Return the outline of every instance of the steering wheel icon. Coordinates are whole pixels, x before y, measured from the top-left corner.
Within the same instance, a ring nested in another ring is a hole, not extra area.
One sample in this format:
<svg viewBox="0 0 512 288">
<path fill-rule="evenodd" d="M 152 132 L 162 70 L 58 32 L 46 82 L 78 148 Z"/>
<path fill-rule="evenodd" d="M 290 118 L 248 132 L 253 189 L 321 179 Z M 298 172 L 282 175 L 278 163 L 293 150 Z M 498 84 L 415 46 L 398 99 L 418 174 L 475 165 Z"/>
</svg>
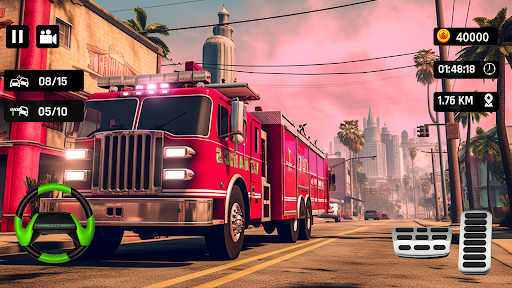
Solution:
<svg viewBox="0 0 512 288">
<path fill-rule="evenodd" d="M 40 261 L 48 263 L 63 263 L 71 260 L 83 253 L 91 242 L 94 234 L 95 226 L 93 213 L 91 207 L 85 197 L 75 189 L 63 184 L 45 184 L 33 190 L 27 194 L 18 207 L 15 218 L 15 229 L 16 235 L 20 244 L 27 253 Z M 69 194 L 78 200 L 85 211 L 87 222 L 86 228 L 82 227 L 75 215 L 65 212 L 43 212 L 35 214 L 24 229 L 22 225 L 22 219 L 23 213 L 30 201 L 38 195 L 50 191 L 61 191 Z M 43 253 L 36 249 L 32 245 L 42 233 L 49 234 L 68 234 L 78 245 L 72 250 L 66 253 L 56 254 L 49 254 Z"/>
</svg>

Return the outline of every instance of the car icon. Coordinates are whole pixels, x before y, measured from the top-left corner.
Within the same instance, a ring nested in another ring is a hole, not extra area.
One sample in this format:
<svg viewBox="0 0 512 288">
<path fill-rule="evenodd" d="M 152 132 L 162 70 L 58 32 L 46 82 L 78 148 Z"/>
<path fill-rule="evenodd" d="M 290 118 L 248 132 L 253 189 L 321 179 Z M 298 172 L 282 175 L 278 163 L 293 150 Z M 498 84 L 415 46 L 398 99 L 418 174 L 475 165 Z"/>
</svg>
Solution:
<svg viewBox="0 0 512 288">
<path fill-rule="evenodd" d="M 18 76 L 19 82 L 22 85 L 28 88 L 29 84 L 29 83 L 28 79 L 24 77 Z"/>
<path fill-rule="evenodd" d="M 10 87 L 21 87 L 22 85 L 26 87 L 30 86 L 29 85 L 29 82 L 27 78 L 20 76 L 18 76 L 17 79 L 11 79 L 10 83 Z"/>
<path fill-rule="evenodd" d="M 20 81 L 17 79 L 11 79 L 10 83 L 10 87 L 20 87 L 21 85 Z"/>
<path fill-rule="evenodd" d="M 17 112 L 19 112 L 18 116 L 23 115 L 27 117 L 28 117 L 28 108 L 25 106 L 20 106 L 19 111 Z"/>
</svg>

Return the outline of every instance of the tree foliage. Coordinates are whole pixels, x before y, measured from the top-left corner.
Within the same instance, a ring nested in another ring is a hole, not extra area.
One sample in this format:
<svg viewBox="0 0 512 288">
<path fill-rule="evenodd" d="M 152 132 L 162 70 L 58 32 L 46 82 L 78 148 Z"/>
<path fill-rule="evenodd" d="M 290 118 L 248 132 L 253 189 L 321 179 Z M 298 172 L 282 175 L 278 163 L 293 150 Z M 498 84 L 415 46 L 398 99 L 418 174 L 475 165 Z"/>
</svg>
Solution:
<svg viewBox="0 0 512 288">
<path fill-rule="evenodd" d="M 439 60 L 439 56 L 435 54 L 435 52 L 431 49 L 427 50 L 422 48 L 414 57 L 414 62 L 417 69 L 416 76 L 417 82 L 418 82 L 424 85 L 428 85 L 433 84 L 436 80 L 433 75 L 434 75 L 434 62 Z"/>
<path fill-rule="evenodd" d="M 357 153 L 361 151 L 364 145 L 364 136 L 362 132 L 358 127 L 358 120 L 346 120 L 342 123 L 340 123 L 339 127 L 340 131 L 337 134 L 339 141 L 351 151 Z"/>
<path fill-rule="evenodd" d="M 167 54 L 170 54 L 170 50 L 166 43 L 159 37 L 149 36 L 151 34 L 159 34 L 164 36 L 168 36 L 170 35 L 168 31 L 170 29 L 165 25 L 156 23 L 147 25 L 147 15 L 145 11 L 141 7 L 137 7 L 133 9 L 137 19 L 128 19 L 125 23 L 140 34 L 152 42 L 163 50 L 163 57 L 169 59 Z"/>
</svg>

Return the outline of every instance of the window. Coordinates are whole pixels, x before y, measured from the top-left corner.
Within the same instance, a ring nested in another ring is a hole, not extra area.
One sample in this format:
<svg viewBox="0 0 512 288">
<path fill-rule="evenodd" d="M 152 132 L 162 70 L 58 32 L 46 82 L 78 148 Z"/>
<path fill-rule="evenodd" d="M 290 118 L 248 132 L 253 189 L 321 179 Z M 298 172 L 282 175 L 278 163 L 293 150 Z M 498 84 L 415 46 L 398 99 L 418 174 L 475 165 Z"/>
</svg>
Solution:
<svg viewBox="0 0 512 288">
<path fill-rule="evenodd" d="M 255 127 L 254 130 L 254 138 L 255 140 L 254 145 L 254 149 L 256 150 L 254 150 L 257 154 L 259 151 L 259 131 L 258 127 Z"/>
<path fill-rule="evenodd" d="M 56 23 L 59 27 L 59 45 L 66 48 L 70 48 L 71 38 L 71 25 L 58 18 L 56 18 Z"/>
<path fill-rule="evenodd" d="M 42 126 L 59 131 L 63 131 L 63 122 L 43 122 Z"/>
<path fill-rule="evenodd" d="M 225 135 L 229 133 L 229 124 L 228 109 L 219 104 L 218 106 L 217 125 L 217 134 L 218 136 Z"/>
<path fill-rule="evenodd" d="M 210 119 L 212 107 L 212 100 L 206 96 L 200 95 L 191 95 L 184 97 L 160 97 L 146 98 L 143 102 L 138 123 L 137 130 L 163 130 L 175 135 L 191 135 L 208 136 L 210 131 Z"/>
</svg>

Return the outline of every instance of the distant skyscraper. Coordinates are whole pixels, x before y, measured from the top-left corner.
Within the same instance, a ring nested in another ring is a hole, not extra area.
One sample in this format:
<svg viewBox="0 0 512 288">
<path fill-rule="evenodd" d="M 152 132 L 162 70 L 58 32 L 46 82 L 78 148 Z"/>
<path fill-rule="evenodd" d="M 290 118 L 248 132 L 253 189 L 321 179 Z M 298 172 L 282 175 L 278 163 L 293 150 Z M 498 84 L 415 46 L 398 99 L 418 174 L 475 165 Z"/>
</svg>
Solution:
<svg viewBox="0 0 512 288">
<path fill-rule="evenodd" d="M 388 177 L 396 178 L 400 178 L 400 159 L 401 157 L 399 148 L 400 144 L 398 135 L 391 135 L 385 124 L 382 130 L 381 139 L 382 143 L 386 146 L 387 173 Z"/>
<path fill-rule="evenodd" d="M 368 158 L 362 159 L 363 163 L 363 170 L 369 179 L 382 180 L 386 179 L 387 173 L 386 146 L 381 141 L 381 128 L 378 126 L 374 117 L 370 105 L 368 117 L 363 123 L 366 127 L 363 132 L 365 142 L 362 151 L 357 155 L 361 157 L 368 156 L 378 156 L 374 159 Z"/>
<path fill-rule="evenodd" d="M 219 20 L 219 24 L 213 28 L 213 35 L 206 40 L 203 46 L 203 69 L 209 71 L 211 74 L 211 82 L 214 83 L 223 83 L 221 82 L 230 83 L 235 82 L 235 72 L 228 70 L 232 70 L 230 65 L 235 65 L 235 45 L 232 36 L 234 29 L 229 25 L 223 23 L 229 23 L 229 14 L 223 5 L 222 9 L 218 14 Z"/>
</svg>

